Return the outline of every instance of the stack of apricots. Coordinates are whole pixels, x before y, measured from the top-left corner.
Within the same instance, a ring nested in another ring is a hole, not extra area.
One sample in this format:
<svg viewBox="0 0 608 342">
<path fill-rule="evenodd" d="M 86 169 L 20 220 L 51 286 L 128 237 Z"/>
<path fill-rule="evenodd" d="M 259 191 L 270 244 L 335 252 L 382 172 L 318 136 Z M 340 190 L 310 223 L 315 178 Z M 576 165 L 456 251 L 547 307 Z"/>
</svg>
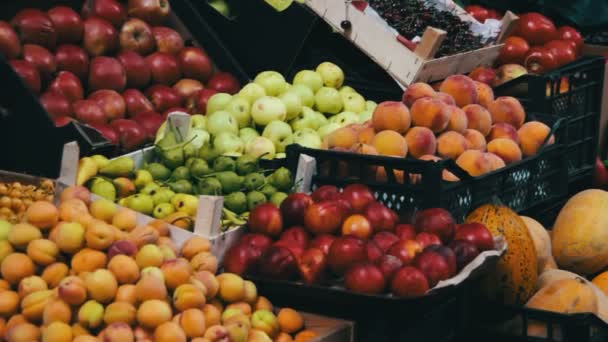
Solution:
<svg viewBox="0 0 608 342">
<path fill-rule="evenodd" d="M 69 187 L 63 192 L 59 206 L 43 201 L 34 202 L 27 210 L 21 223 L 0 227 L 0 340 L 9 342 L 36 341 L 54 342 L 73 341 L 79 342 L 98 341 L 128 342 L 135 341 L 177 342 L 242 341 L 309 341 L 317 336 L 313 330 L 304 330 L 304 318 L 297 311 L 287 308 L 276 310 L 268 299 L 258 295 L 255 284 L 231 273 L 216 274 L 219 261 L 212 255 L 210 241 L 202 237 L 192 237 L 178 249 L 169 236 L 169 227 L 163 221 L 157 220 L 138 226 L 135 212 L 103 199 L 92 201 L 90 192 L 82 186 Z"/>
<path fill-rule="evenodd" d="M 547 139 L 551 131 L 550 127 L 539 121 L 526 121 L 526 113 L 522 105 L 516 98 L 506 96 L 495 98 L 491 87 L 484 83 L 478 82 L 464 75 L 453 75 L 443 81 L 437 90 L 425 83 L 414 83 L 407 88 L 403 95 L 402 101 L 388 101 L 380 103 L 373 112 L 372 119 L 363 124 L 354 124 L 338 129 L 325 138 L 324 147 L 328 149 L 366 154 L 435 161 L 443 159 L 454 159 L 458 165 L 472 176 L 480 176 L 537 154 L 544 143 L 553 144 L 555 140 L 553 136 Z M 447 181 L 458 181 L 458 177 L 444 169 L 443 179 Z M 378 168 L 376 175 L 379 181 L 385 180 L 386 174 L 383 168 Z M 403 174 L 396 174 L 398 181 L 403 182 Z"/>
</svg>

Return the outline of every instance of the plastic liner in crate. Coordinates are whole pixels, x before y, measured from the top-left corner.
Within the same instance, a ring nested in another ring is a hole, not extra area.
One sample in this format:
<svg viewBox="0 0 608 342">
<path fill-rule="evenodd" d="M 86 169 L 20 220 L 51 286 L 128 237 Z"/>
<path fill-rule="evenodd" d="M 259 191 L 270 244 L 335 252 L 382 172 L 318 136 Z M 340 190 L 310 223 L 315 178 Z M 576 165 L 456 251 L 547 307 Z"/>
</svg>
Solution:
<svg viewBox="0 0 608 342">
<path fill-rule="evenodd" d="M 568 172 L 572 179 L 584 177 L 591 183 L 591 177 L 596 155 L 599 136 L 599 125 L 604 77 L 605 61 L 604 57 L 586 57 L 544 75 L 525 75 L 497 87 L 494 91 L 497 97 L 508 95 L 517 97 L 528 111 L 544 114 L 566 119 L 565 128 L 557 138 L 565 145 L 568 163 Z"/>
</svg>

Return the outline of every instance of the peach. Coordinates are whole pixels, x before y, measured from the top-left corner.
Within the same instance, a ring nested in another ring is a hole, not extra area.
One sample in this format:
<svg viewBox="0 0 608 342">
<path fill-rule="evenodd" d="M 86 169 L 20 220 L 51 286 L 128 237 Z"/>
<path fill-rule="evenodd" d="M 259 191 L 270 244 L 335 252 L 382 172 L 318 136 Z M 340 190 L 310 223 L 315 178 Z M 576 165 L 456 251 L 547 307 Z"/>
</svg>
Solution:
<svg viewBox="0 0 608 342">
<path fill-rule="evenodd" d="M 94 329 L 102 325 L 103 321 L 104 309 L 103 305 L 98 302 L 94 300 L 89 300 L 82 305 L 79 310 L 78 315 L 78 321 L 82 326 L 86 328 L 90 328 Z"/>
<path fill-rule="evenodd" d="M 437 154 L 443 158 L 456 159 L 467 149 L 467 142 L 464 136 L 457 132 L 453 131 L 449 131 L 441 134 L 437 140 Z"/>
<path fill-rule="evenodd" d="M 329 149 L 336 148 L 341 148 L 348 149 L 352 146 L 357 143 L 358 139 L 358 130 L 351 127 L 343 127 L 334 131 L 327 136 L 327 146 Z"/>
<path fill-rule="evenodd" d="M 49 288 L 54 288 L 58 286 L 61 280 L 65 278 L 69 274 L 69 270 L 68 266 L 64 263 L 56 262 L 47 266 L 42 273 L 41 277 L 45 280 Z"/>
<path fill-rule="evenodd" d="M 403 136 L 398 133 L 394 131 L 389 130 L 385 130 L 380 132 L 376 134 L 372 140 L 372 146 L 374 146 L 380 155 L 388 156 L 403 157 L 407 156 L 408 149 L 407 142 Z"/>
<path fill-rule="evenodd" d="M 108 270 L 113 273 L 117 280 L 119 284 L 132 284 L 136 283 L 140 275 L 140 271 L 138 266 L 134 259 L 126 255 L 120 254 L 113 257 L 108 264 Z"/>
<path fill-rule="evenodd" d="M 255 304 L 258 295 L 256 286 L 252 281 L 246 280 L 244 283 L 244 290 L 245 292 L 243 300 L 247 303 L 251 304 Z"/>
<path fill-rule="evenodd" d="M 474 129 L 480 132 L 484 137 L 488 135 L 490 131 L 492 123 L 492 118 L 490 114 L 487 109 L 477 104 L 472 104 L 466 106 L 462 108 L 465 113 L 467 117 L 468 122 L 467 129 Z"/>
<path fill-rule="evenodd" d="M 62 191 L 60 198 L 60 202 L 65 202 L 71 199 L 78 199 L 82 200 L 85 204 L 89 204 L 91 200 L 91 193 L 89 189 L 82 185 L 75 185 L 69 187 Z"/>
<path fill-rule="evenodd" d="M 178 324 L 171 322 L 164 322 L 158 326 L 155 330 L 154 335 L 154 340 L 157 342 L 186 342 L 187 340 L 186 334 L 184 332 Z"/>
<path fill-rule="evenodd" d="M 195 284 L 199 282 L 205 287 L 206 291 L 206 298 L 209 300 L 215 297 L 219 289 L 219 283 L 214 274 L 208 271 L 198 271 L 194 273 L 190 279 L 191 283 Z"/>
<path fill-rule="evenodd" d="M 51 323 L 43 330 L 42 337 L 42 342 L 72 342 L 73 337 L 72 332 L 71 326 L 61 321 L 56 321 Z"/>
<path fill-rule="evenodd" d="M 385 168 L 383 167 L 377 167 L 376 169 L 376 173 L 375 178 L 377 182 L 384 183 L 391 181 L 389 177 Z M 396 182 L 400 184 L 404 184 L 405 180 L 404 171 L 400 170 L 394 170 L 393 168 L 392 172 Z"/>
<path fill-rule="evenodd" d="M 454 106 L 456 105 L 456 101 L 455 100 L 451 95 L 445 93 L 437 92 L 434 97 L 435 98 L 441 101 L 447 105 Z"/>
<path fill-rule="evenodd" d="M 89 210 L 91 215 L 96 219 L 104 221 L 110 223 L 115 214 L 117 213 L 118 209 L 117 205 L 113 202 L 105 198 L 101 198 L 94 201 L 89 205 Z"/>
<path fill-rule="evenodd" d="M 41 334 L 39 328 L 34 325 L 30 323 L 25 322 L 16 325 L 7 330 L 5 338 L 9 342 L 22 342 L 39 341 Z"/>
<path fill-rule="evenodd" d="M 137 320 L 143 327 L 150 328 L 154 328 L 158 326 L 163 323 L 171 321 L 172 315 L 172 309 L 166 302 L 162 300 L 152 299 L 143 302 L 139 307 L 137 311 Z"/>
<path fill-rule="evenodd" d="M 25 254 L 21 253 L 11 253 L 5 257 L 0 266 L 0 271 L 2 278 L 12 284 L 16 284 L 22 279 L 29 276 L 34 275 L 35 271 L 35 266 L 31 259 Z"/>
<path fill-rule="evenodd" d="M 64 301 L 60 299 L 54 299 L 47 304 L 44 308 L 42 318 L 43 324 L 47 325 L 53 322 L 58 321 L 66 323 L 70 323 L 72 316 L 72 311 L 70 306 Z"/>
<path fill-rule="evenodd" d="M 416 100 L 425 97 L 432 97 L 436 96 L 435 90 L 429 85 L 425 83 L 421 82 L 416 82 L 407 87 L 407 88 L 403 94 L 402 101 L 406 106 L 411 107 Z"/>
<path fill-rule="evenodd" d="M 260 310 L 264 310 L 273 311 L 273 306 L 271 302 L 267 298 L 263 296 L 259 296 L 254 306 L 255 311 Z"/>
<path fill-rule="evenodd" d="M 486 153 L 476 150 L 466 150 L 456 161 L 457 165 L 466 171 L 472 176 L 476 177 L 482 175 L 491 171 L 492 167 L 490 161 L 485 154 Z"/>
<path fill-rule="evenodd" d="M 125 284 L 118 287 L 115 299 L 116 302 L 126 302 L 134 305 L 137 301 L 136 290 L 136 285 L 130 284 Z"/>
<path fill-rule="evenodd" d="M 221 315 L 221 311 L 216 307 L 210 304 L 206 304 L 202 307 L 202 311 L 204 315 L 205 321 L 205 326 L 208 327 L 220 324 Z"/>
<path fill-rule="evenodd" d="M 42 319 L 45 306 L 56 298 L 56 292 L 53 290 L 41 290 L 29 294 L 22 299 L 21 304 L 21 312 L 27 320 L 33 322 L 37 322 Z"/>
<path fill-rule="evenodd" d="M 45 239 L 37 239 L 30 242 L 27 247 L 27 254 L 36 264 L 45 266 L 54 263 L 59 253 L 59 250 L 56 244 L 52 241 Z"/>
<path fill-rule="evenodd" d="M 85 229 L 80 223 L 74 222 L 61 222 L 57 227 L 58 231 L 56 237 L 55 242 L 61 251 L 67 253 L 74 253 L 81 249 L 84 245 L 84 241 Z"/>
<path fill-rule="evenodd" d="M 450 118 L 450 112 L 447 105 L 443 102 L 437 99 L 427 97 L 417 100 L 411 108 L 412 120 L 415 126 L 422 126 L 430 129 L 435 133 L 439 133 L 447 128 Z"/>
<path fill-rule="evenodd" d="M 59 218 L 59 212 L 57 208 L 52 204 L 48 202 L 44 201 L 36 201 L 29 206 L 25 213 L 25 221 L 41 229 L 48 229 L 54 226 L 58 222 Z"/>
<path fill-rule="evenodd" d="M 102 250 L 106 249 L 111 246 L 114 241 L 115 237 L 115 233 L 114 228 L 110 225 L 102 221 L 96 220 L 87 228 L 85 235 L 86 244 L 90 248 L 98 250 Z"/>
<path fill-rule="evenodd" d="M 371 144 L 372 141 L 375 135 L 375 131 L 373 127 L 366 127 L 362 129 L 361 129 L 358 134 L 358 142 L 364 144 Z"/>
<path fill-rule="evenodd" d="M 42 234 L 38 228 L 28 223 L 18 223 L 13 226 L 10 230 L 8 234 L 7 239 L 14 248 L 18 250 L 25 250 L 29 242 L 38 239 L 42 239 Z"/>
<path fill-rule="evenodd" d="M 154 299 L 167 299 L 167 290 L 162 273 L 158 268 L 158 272 L 160 272 L 160 276 L 152 273 L 148 274 L 142 274 L 139 280 L 136 285 L 136 295 L 137 300 L 142 301 Z"/>
<path fill-rule="evenodd" d="M 218 261 L 216 257 L 212 253 L 208 252 L 199 253 L 191 259 L 190 264 L 194 271 L 208 271 L 215 274 L 218 268 Z"/>
<path fill-rule="evenodd" d="M 34 292 L 48 289 L 48 285 L 41 277 L 37 276 L 31 276 L 24 278 L 19 282 L 18 289 L 19 298 L 23 298 L 29 294 Z"/>
<path fill-rule="evenodd" d="M 449 105 L 447 108 L 450 114 L 449 113 L 450 118 L 448 123 L 447 130 L 454 131 L 460 133 L 464 132 L 468 126 L 468 119 L 464 111 L 458 107 Z"/>
<path fill-rule="evenodd" d="M 492 89 L 488 84 L 476 81 L 475 82 L 476 87 L 478 94 L 478 103 L 484 107 L 487 109 L 494 100 L 494 94 Z"/>
<path fill-rule="evenodd" d="M 20 302 L 20 298 L 17 292 L 11 291 L 2 291 L 0 294 L 0 315 L 4 317 L 10 317 L 16 312 L 19 307 Z"/>
<path fill-rule="evenodd" d="M 62 221 L 77 222 L 79 217 L 89 214 L 87 205 L 81 200 L 76 198 L 72 198 L 62 202 L 59 207 L 59 213 L 61 222 Z"/>
<path fill-rule="evenodd" d="M 500 157 L 507 165 L 522 160 L 522 153 L 517 143 L 510 139 L 503 138 L 499 138 L 491 141 L 487 146 L 488 152 L 492 153 Z"/>
<path fill-rule="evenodd" d="M 107 303 L 112 301 L 115 297 L 118 285 L 116 279 L 112 273 L 106 269 L 97 269 L 88 275 L 85 280 L 85 283 L 89 297 L 101 303 Z"/>
<path fill-rule="evenodd" d="M 408 146 L 408 151 L 413 157 L 418 158 L 425 154 L 434 154 L 436 150 L 437 144 L 435 136 L 433 132 L 429 129 L 425 127 L 414 127 L 409 130 L 405 136 Z"/>
<path fill-rule="evenodd" d="M 106 307 L 104 314 L 104 321 L 107 325 L 117 322 L 122 322 L 130 325 L 135 322 L 136 315 L 136 311 L 135 307 L 131 304 L 126 302 L 113 302 Z"/>
<path fill-rule="evenodd" d="M 482 152 L 486 150 L 486 140 L 482 133 L 476 130 L 472 129 L 466 129 L 463 135 L 465 138 L 467 142 L 468 149 L 479 150 L 477 151 L 482 151 Z"/>
<path fill-rule="evenodd" d="M 177 322 L 180 326 L 188 338 L 202 337 L 204 334 L 206 326 L 205 317 L 204 313 L 200 309 L 191 308 L 183 311 L 179 316 Z"/>
<path fill-rule="evenodd" d="M 76 253 L 72 258 L 71 265 L 72 270 L 78 274 L 82 272 L 90 272 L 94 271 L 98 269 L 105 268 L 107 263 L 107 257 L 105 253 L 92 249 L 88 248 L 84 248 Z"/>
<path fill-rule="evenodd" d="M 116 227 L 122 231 L 128 232 L 132 230 L 137 224 L 137 216 L 136 212 L 130 209 L 126 208 L 120 208 L 117 212 L 112 219 L 112 225 Z"/>
<path fill-rule="evenodd" d="M 292 334 L 300 330 L 304 327 L 304 320 L 302 316 L 295 310 L 290 308 L 283 308 L 278 312 L 277 317 L 279 325 L 281 331 Z"/>
<path fill-rule="evenodd" d="M 555 141 L 554 135 L 547 139 L 552 129 L 543 123 L 536 121 L 531 121 L 524 124 L 519 128 L 518 133 L 521 148 L 523 155 L 527 157 L 535 155 L 547 140 L 547 145 L 552 145 Z"/>
<path fill-rule="evenodd" d="M 446 93 L 450 95 L 454 98 L 456 105 L 462 108 L 463 107 L 470 104 L 474 104 L 478 103 L 479 98 L 475 82 L 467 76 L 463 75 L 452 75 L 444 80 L 439 88 L 440 92 Z"/>
<path fill-rule="evenodd" d="M 103 336 L 102 339 L 105 342 L 130 342 L 135 341 L 134 333 L 130 326 L 123 322 L 116 322 L 107 326 L 103 331 L 101 335 Z"/>
<path fill-rule="evenodd" d="M 506 166 L 505 162 L 497 155 L 493 153 L 486 152 L 487 157 L 490 161 L 491 165 L 491 169 L 492 171 L 500 169 Z"/>
<path fill-rule="evenodd" d="M 190 284 L 183 284 L 178 286 L 175 290 L 173 294 L 173 305 L 177 310 L 182 311 L 192 308 L 198 308 L 202 307 L 205 303 L 205 295 L 201 289 L 194 285 Z"/>
<path fill-rule="evenodd" d="M 138 266 L 142 269 L 149 266 L 160 267 L 163 262 L 163 255 L 158 246 L 152 244 L 148 244 L 139 249 L 136 255 L 135 259 Z"/>
<path fill-rule="evenodd" d="M 187 259 L 181 258 L 177 258 L 179 259 L 174 259 L 163 262 L 160 268 L 163 273 L 166 285 L 170 289 L 175 289 L 182 284 L 186 283 L 189 279 L 192 274 L 193 269 Z"/>
<path fill-rule="evenodd" d="M 402 102 L 392 101 L 386 101 L 379 104 L 375 109 L 372 116 L 372 125 L 375 131 L 392 130 L 402 134 L 406 133 L 411 125 L 411 119 L 409 110 Z"/>
<path fill-rule="evenodd" d="M 508 96 L 501 96 L 489 104 L 488 109 L 494 123 L 500 123 L 502 122 L 510 124 L 519 129 L 525 122 L 526 114 L 524 109 L 520 102 L 516 98 Z"/>
<path fill-rule="evenodd" d="M 501 138 L 505 138 L 510 139 L 519 144 L 519 137 L 517 133 L 517 129 L 513 126 L 507 123 L 495 123 L 491 128 L 490 132 L 487 138 L 488 141 L 491 141 L 495 139 Z"/>
<path fill-rule="evenodd" d="M 374 155 L 378 155 L 378 152 L 375 147 L 374 147 L 370 145 L 361 143 L 356 143 L 351 149 L 351 151 L 360 154 Z"/>
<path fill-rule="evenodd" d="M 116 255 L 122 254 L 134 257 L 138 251 L 137 246 L 133 242 L 125 240 L 118 240 L 112 244 L 108 250 L 107 254 L 109 259 L 112 259 Z"/>
<path fill-rule="evenodd" d="M 243 298 L 244 294 L 244 280 L 240 276 L 233 273 L 224 273 L 217 276 L 218 281 L 220 286 L 219 290 L 219 294 L 222 299 L 227 302 L 235 302 L 239 301 Z"/>
</svg>

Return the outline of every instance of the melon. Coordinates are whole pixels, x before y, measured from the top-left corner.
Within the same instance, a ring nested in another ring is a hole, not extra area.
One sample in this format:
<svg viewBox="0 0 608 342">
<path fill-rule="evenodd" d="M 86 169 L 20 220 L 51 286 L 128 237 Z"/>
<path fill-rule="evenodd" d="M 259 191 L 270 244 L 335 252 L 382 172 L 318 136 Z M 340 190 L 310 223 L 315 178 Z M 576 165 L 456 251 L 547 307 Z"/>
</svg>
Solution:
<svg viewBox="0 0 608 342">
<path fill-rule="evenodd" d="M 552 258 L 551 238 L 547 230 L 537 221 L 532 218 L 525 216 L 519 216 L 524 222 L 532 238 L 534 243 L 537 256 L 538 266 L 540 275 L 542 273 L 547 263 L 550 263 Z M 549 269 L 551 266 L 549 264 Z"/>
<path fill-rule="evenodd" d="M 597 313 L 598 309 L 598 301 L 595 292 L 585 279 L 578 277 L 573 278 L 566 278 L 553 281 L 534 294 L 526 304 L 526 307 L 542 310 L 550 311 L 567 314 L 574 313 Z"/>
</svg>

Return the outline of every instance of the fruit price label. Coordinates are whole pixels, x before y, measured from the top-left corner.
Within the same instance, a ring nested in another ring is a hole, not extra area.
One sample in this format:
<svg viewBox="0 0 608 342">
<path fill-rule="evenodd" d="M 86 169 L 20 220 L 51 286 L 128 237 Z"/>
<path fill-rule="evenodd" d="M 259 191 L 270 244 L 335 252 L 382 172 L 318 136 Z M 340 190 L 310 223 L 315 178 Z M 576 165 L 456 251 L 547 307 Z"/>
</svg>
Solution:
<svg viewBox="0 0 608 342">
<path fill-rule="evenodd" d="M 265 0 L 266 2 L 267 3 L 278 11 L 280 12 L 283 11 L 289 7 L 293 2 L 293 0 Z"/>
<path fill-rule="evenodd" d="M 169 124 L 173 127 L 179 132 L 178 137 L 179 143 L 186 141 L 186 137 L 189 137 L 191 125 L 191 116 L 185 113 L 181 112 L 172 112 L 168 117 Z"/>
</svg>

